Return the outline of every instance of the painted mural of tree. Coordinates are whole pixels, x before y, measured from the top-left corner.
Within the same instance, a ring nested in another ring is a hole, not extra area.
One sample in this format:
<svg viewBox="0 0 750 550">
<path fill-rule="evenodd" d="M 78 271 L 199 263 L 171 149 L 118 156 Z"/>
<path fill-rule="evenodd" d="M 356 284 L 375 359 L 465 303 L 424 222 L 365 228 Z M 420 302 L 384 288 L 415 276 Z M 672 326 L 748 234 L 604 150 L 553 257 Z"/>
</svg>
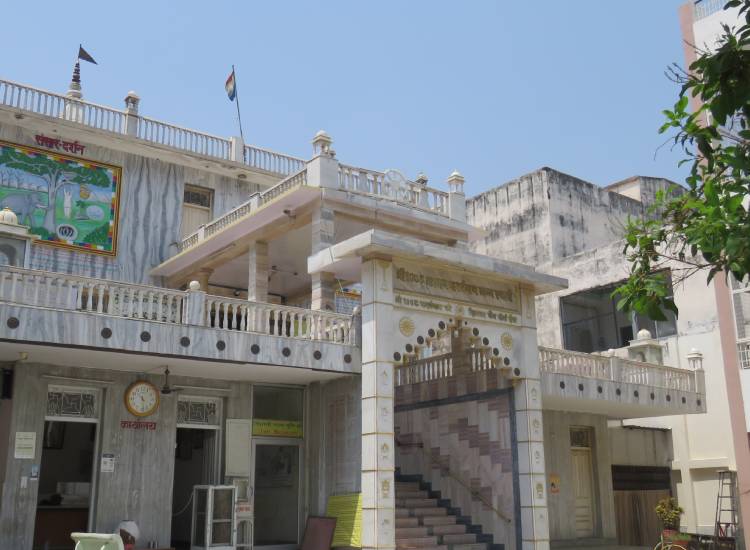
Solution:
<svg viewBox="0 0 750 550">
<path fill-rule="evenodd" d="M 56 199 L 59 190 L 66 184 L 74 184 L 108 188 L 112 185 L 106 171 L 82 166 L 74 162 L 59 161 L 40 154 L 32 157 L 23 152 L 10 147 L 0 147 L 0 164 L 40 177 L 47 185 L 48 200 L 46 205 L 43 226 L 51 234 L 55 234 L 57 226 L 56 213 Z"/>
</svg>

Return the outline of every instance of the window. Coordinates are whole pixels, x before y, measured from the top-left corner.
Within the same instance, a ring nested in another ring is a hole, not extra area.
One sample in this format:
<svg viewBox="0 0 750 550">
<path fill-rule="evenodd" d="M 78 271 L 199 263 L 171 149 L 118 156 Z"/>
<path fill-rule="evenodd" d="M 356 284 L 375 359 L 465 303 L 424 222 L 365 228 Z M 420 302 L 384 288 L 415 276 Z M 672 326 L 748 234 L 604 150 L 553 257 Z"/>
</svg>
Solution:
<svg viewBox="0 0 750 550">
<path fill-rule="evenodd" d="M 635 337 L 638 331 L 646 328 L 655 339 L 676 334 L 676 320 L 672 312 L 664 311 L 667 321 L 654 321 L 641 315 L 625 313 L 616 309 L 616 300 L 611 297 L 612 292 L 622 283 L 618 283 L 593 289 L 561 297 L 561 313 L 564 349 L 589 353 L 627 346 Z M 667 272 L 669 286 L 671 287 L 671 278 Z"/>
<path fill-rule="evenodd" d="M 181 229 L 182 239 L 195 232 L 200 226 L 209 222 L 212 218 L 213 202 L 213 191 L 209 189 L 190 185 L 186 185 L 184 190 L 182 220 Z"/>
<path fill-rule="evenodd" d="M 750 282 L 746 281 L 742 282 L 732 278 L 732 282 L 733 306 L 735 318 L 735 325 L 737 333 L 738 351 L 740 367 L 744 369 L 750 369 Z"/>
</svg>

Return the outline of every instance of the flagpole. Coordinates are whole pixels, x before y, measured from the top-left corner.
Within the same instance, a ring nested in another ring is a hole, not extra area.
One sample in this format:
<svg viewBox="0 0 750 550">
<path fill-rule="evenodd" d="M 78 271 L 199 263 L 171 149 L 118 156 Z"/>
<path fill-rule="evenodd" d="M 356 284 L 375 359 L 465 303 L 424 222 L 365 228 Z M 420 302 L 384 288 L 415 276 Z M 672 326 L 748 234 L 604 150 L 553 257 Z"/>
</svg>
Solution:
<svg viewBox="0 0 750 550">
<path fill-rule="evenodd" d="M 235 100 L 237 108 L 238 120 L 240 132 L 240 135 L 244 143 L 244 138 L 241 119 L 240 110 L 238 89 L 236 73 L 234 64 L 232 66 L 232 73 L 234 77 L 235 93 Z"/>
</svg>

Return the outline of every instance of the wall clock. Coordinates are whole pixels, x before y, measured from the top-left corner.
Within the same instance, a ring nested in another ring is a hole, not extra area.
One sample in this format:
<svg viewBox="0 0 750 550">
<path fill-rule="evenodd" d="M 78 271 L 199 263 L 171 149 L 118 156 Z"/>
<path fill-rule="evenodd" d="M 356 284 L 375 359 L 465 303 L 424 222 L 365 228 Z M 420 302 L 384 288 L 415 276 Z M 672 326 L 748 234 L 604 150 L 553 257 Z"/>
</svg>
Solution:
<svg viewBox="0 0 750 550">
<path fill-rule="evenodd" d="M 159 390 L 151 383 L 147 381 L 141 380 L 132 383 L 126 390 L 124 396 L 125 405 L 128 411 L 135 416 L 140 417 L 145 417 L 154 414 L 159 406 L 160 401 Z"/>
</svg>

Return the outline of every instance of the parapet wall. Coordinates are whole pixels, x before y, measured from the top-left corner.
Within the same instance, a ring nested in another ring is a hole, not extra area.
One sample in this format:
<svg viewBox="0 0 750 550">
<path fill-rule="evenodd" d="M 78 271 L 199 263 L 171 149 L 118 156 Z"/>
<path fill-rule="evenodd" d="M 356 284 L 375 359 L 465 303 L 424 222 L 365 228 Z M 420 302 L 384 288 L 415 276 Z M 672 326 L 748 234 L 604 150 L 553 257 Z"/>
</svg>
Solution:
<svg viewBox="0 0 750 550">
<path fill-rule="evenodd" d="M 638 178 L 613 186 L 612 190 L 600 187 L 569 175 L 545 167 L 467 200 L 467 222 L 487 231 L 487 236 L 470 244 L 475 252 L 519 262 L 538 267 L 584 251 L 593 249 L 622 238 L 628 217 L 644 216 L 658 189 L 667 189 L 672 182 L 659 178 Z"/>
</svg>

